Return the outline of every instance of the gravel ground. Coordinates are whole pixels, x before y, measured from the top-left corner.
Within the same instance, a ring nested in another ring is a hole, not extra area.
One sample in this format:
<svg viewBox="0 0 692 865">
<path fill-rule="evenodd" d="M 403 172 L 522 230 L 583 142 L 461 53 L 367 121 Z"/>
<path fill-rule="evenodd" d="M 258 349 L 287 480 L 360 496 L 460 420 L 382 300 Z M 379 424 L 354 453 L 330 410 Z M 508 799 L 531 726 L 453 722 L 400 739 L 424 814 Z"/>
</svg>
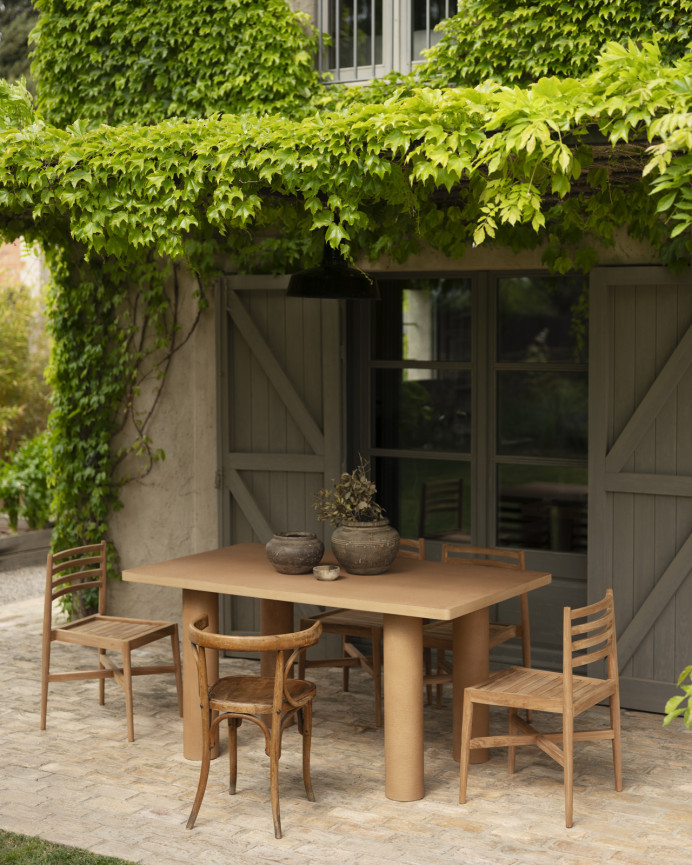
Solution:
<svg viewBox="0 0 692 865">
<path fill-rule="evenodd" d="M 24 567 L 6 571 L 0 571 L 0 605 L 42 596 L 44 591 L 46 575 L 45 564 Z"/>
</svg>

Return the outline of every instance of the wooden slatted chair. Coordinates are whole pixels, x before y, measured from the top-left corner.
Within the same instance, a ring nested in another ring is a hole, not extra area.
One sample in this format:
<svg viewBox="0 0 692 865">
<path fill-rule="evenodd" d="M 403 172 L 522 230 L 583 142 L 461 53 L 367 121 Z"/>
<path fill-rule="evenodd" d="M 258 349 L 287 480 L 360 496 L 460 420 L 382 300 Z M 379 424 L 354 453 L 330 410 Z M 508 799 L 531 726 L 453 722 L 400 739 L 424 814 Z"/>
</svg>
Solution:
<svg viewBox="0 0 692 865">
<path fill-rule="evenodd" d="M 361 667 L 373 680 L 376 726 L 383 726 L 382 697 L 382 644 L 383 616 L 379 613 L 341 608 L 336 608 L 302 618 L 298 627 L 306 628 L 316 621 L 322 622 L 324 634 L 336 634 L 342 637 L 342 652 L 340 657 L 324 659 L 307 659 L 303 653 L 299 660 L 299 677 L 304 679 L 305 669 L 317 667 L 340 667 L 342 671 L 344 692 L 349 690 L 349 673 L 351 667 Z M 401 539 L 398 556 L 421 559 L 425 559 L 425 542 L 423 538 L 415 539 Z M 351 641 L 355 638 L 371 640 L 372 654 L 367 656 Z"/>
<path fill-rule="evenodd" d="M 441 560 L 443 564 L 457 565 L 462 568 L 469 565 L 492 566 L 521 570 L 526 570 L 524 551 L 450 544 L 444 543 L 442 547 Z M 445 651 L 452 651 L 452 633 L 453 623 L 449 621 L 436 621 L 424 626 L 423 639 L 425 650 L 435 649 L 437 656 L 437 705 L 441 707 L 444 684 L 453 681 L 451 668 L 445 657 Z M 527 593 L 519 596 L 520 612 L 520 623 L 490 622 L 489 648 L 492 649 L 513 638 L 520 638 L 522 642 L 522 661 L 524 666 L 531 667 L 530 628 L 528 601 Z"/>
<path fill-rule="evenodd" d="M 112 678 L 121 686 L 125 695 L 128 741 L 134 741 L 132 677 L 137 675 L 175 673 L 179 711 L 183 715 L 182 685 L 178 628 L 176 623 L 107 616 L 106 611 L 106 541 L 99 544 L 88 545 L 50 554 L 47 558 L 42 648 L 41 693 L 41 711 L 40 730 L 46 730 L 48 686 L 50 682 L 91 679 L 99 679 L 99 705 L 105 702 L 105 678 Z M 98 650 L 98 669 L 55 673 L 50 673 L 51 647 L 53 641 L 91 647 Z M 53 603 L 60 597 L 72 594 L 75 606 L 79 607 L 80 593 L 94 590 L 98 593 L 97 613 L 74 620 L 62 625 L 53 625 Z M 170 638 L 174 661 L 169 665 L 132 667 L 131 651 L 164 638 Z M 118 652 L 121 657 L 121 666 L 117 665 L 107 652 Z"/>
<path fill-rule="evenodd" d="M 228 636 L 207 632 L 208 617 L 204 616 L 189 627 L 189 632 L 197 663 L 202 719 L 203 748 L 199 782 L 187 828 L 193 829 L 205 792 L 212 754 L 216 744 L 219 726 L 226 719 L 228 727 L 230 772 L 229 794 L 235 794 L 237 779 L 237 729 L 244 719 L 259 725 L 265 736 L 266 752 L 270 759 L 270 794 L 276 839 L 282 837 L 279 803 L 279 783 L 278 773 L 282 734 L 290 719 L 297 715 L 298 729 L 302 737 L 302 759 L 303 779 L 308 800 L 315 801 L 310 774 L 310 753 L 312 722 L 312 703 L 316 690 L 314 683 L 289 677 L 297 655 L 319 640 L 322 630 L 321 622 L 316 622 L 308 629 L 293 633 L 269 636 Z M 273 677 L 229 675 L 213 683 L 208 682 L 206 654 L 208 650 L 240 652 L 276 652 L 275 673 Z"/>
<path fill-rule="evenodd" d="M 516 745 L 532 744 L 537 746 L 564 768 L 565 824 L 569 829 L 573 822 L 573 770 L 575 741 L 612 740 L 612 749 L 616 791 L 622 791 L 622 773 L 619 688 L 614 609 L 612 589 L 608 589 L 603 600 L 586 607 L 574 609 L 565 606 L 563 614 L 563 673 L 517 667 L 513 667 L 496 673 L 483 683 L 465 689 L 461 739 L 460 784 L 460 804 L 465 803 L 470 749 L 508 746 L 508 772 L 514 774 Z M 474 704 L 509 707 L 509 735 L 470 738 Z M 609 700 L 610 728 L 574 731 L 574 718 L 605 699 Z M 562 732 L 542 734 L 516 713 L 520 708 L 562 714 Z M 603 659 L 607 659 L 607 679 L 601 679 L 573 674 L 575 669 Z M 564 743 L 561 750 L 555 743 L 560 741 Z"/>
</svg>

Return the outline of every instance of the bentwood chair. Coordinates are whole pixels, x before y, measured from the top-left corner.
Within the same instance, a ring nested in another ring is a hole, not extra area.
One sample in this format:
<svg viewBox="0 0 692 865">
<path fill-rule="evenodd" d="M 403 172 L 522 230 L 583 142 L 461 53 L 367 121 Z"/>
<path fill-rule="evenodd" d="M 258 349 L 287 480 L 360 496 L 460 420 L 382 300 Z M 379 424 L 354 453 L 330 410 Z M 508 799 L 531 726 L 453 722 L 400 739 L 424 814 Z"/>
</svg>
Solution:
<svg viewBox="0 0 692 865">
<path fill-rule="evenodd" d="M 40 730 L 46 730 L 48 686 L 50 682 L 95 679 L 99 679 L 99 705 L 105 703 L 105 678 L 115 679 L 125 693 L 128 740 L 134 741 L 132 677 L 147 674 L 175 673 L 179 713 L 183 715 L 182 688 L 178 627 L 175 623 L 110 616 L 106 615 L 106 541 L 96 544 L 83 546 L 49 554 L 47 558 L 43 628 L 41 684 L 41 711 Z M 98 669 L 50 673 L 51 644 L 57 642 L 96 648 L 98 653 Z M 79 618 L 62 625 L 53 624 L 53 605 L 58 598 L 71 596 L 73 608 L 80 608 L 81 593 L 95 591 L 97 595 L 97 613 Z M 132 650 L 165 638 L 170 638 L 173 658 L 171 664 L 132 667 Z M 115 652 L 121 656 L 121 664 L 117 664 L 107 652 Z"/>
<path fill-rule="evenodd" d="M 300 619 L 300 628 L 306 628 L 318 620 L 322 623 L 324 634 L 334 634 L 342 637 L 342 651 L 340 657 L 324 659 L 307 659 L 303 653 L 299 660 L 299 677 L 304 678 L 305 669 L 319 667 L 338 667 L 342 669 L 343 691 L 349 691 L 349 672 L 352 667 L 361 667 L 373 680 L 376 726 L 383 726 L 382 697 L 382 647 L 383 617 L 381 613 L 340 608 L 334 608 Z M 401 539 L 398 553 L 399 557 L 425 559 L 425 540 L 421 538 L 417 540 Z M 371 655 L 367 656 L 352 642 L 354 638 L 369 640 L 371 645 Z"/>
<path fill-rule="evenodd" d="M 616 790 L 622 791 L 622 771 L 619 688 L 613 595 L 609 588 L 603 600 L 586 607 L 574 609 L 565 606 L 563 613 L 563 669 L 561 673 L 521 667 L 512 667 L 498 672 L 482 683 L 464 690 L 461 742 L 460 778 L 460 804 L 466 803 L 470 749 L 508 746 L 508 772 L 514 774 L 516 745 L 534 744 L 564 768 L 565 824 L 569 829 L 573 822 L 573 781 L 574 741 L 611 740 Z M 473 710 L 476 704 L 509 707 L 509 735 L 471 738 Z M 605 699 L 609 701 L 610 726 L 604 729 L 574 731 L 574 719 L 582 713 Z M 518 708 L 562 715 L 562 728 L 561 732 L 541 733 L 518 715 Z M 602 660 L 607 661 L 607 679 L 602 679 L 574 674 L 574 669 Z M 555 743 L 560 741 L 564 743 L 561 750 Z"/>
<path fill-rule="evenodd" d="M 193 829 L 204 795 L 209 773 L 212 752 L 215 748 L 219 725 L 225 720 L 228 726 L 230 772 L 229 793 L 235 795 L 237 779 L 237 730 L 244 719 L 259 725 L 265 737 L 265 750 L 270 759 L 270 794 L 276 839 L 282 837 L 279 803 L 279 788 L 278 769 L 283 731 L 292 717 L 297 716 L 298 729 L 302 737 L 302 760 L 303 778 L 308 800 L 315 801 L 310 774 L 310 753 L 312 722 L 312 701 L 316 692 L 315 684 L 303 680 L 290 678 L 290 673 L 297 656 L 319 640 L 322 630 L 321 622 L 316 622 L 308 629 L 293 633 L 269 636 L 228 636 L 207 632 L 208 619 L 206 615 L 190 626 L 189 631 L 197 665 L 202 719 L 203 748 L 199 784 L 186 828 Z M 228 675 L 213 683 L 208 680 L 206 655 L 209 651 L 276 652 L 274 677 Z"/>
<path fill-rule="evenodd" d="M 441 563 L 459 567 L 459 576 L 463 579 L 463 568 L 470 565 L 491 566 L 525 571 L 525 561 L 524 552 L 499 548 L 476 547 L 467 545 L 455 545 L 446 543 L 442 545 Z M 453 623 L 449 621 L 436 621 L 424 626 L 423 637 L 425 650 L 436 649 L 437 659 L 437 704 L 441 705 L 443 684 L 452 681 L 451 669 L 445 658 L 445 651 L 452 651 L 452 631 Z M 522 643 L 522 656 L 523 666 L 531 667 L 530 630 L 528 599 L 527 593 L 519 596 L 520 612 L 520 623 L 490 622 L 489 643 L 490 650 L 512 638 L 520 638 Z"/>
</svg>

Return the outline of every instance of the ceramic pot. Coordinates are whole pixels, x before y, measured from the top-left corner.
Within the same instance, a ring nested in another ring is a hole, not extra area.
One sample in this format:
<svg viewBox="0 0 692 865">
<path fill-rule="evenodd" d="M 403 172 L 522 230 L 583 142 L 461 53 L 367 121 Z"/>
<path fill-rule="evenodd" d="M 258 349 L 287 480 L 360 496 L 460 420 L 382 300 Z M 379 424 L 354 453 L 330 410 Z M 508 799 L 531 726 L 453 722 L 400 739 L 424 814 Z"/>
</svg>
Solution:
<svg viewBox="0 0 692 865">
<path fill-rule="evenodd" d="M 268 559 L 279 573 L 288 574 L 300 574 L 312 572 L 313 567 L 319 563 L 324 553 L 324 546 L 314 533 L 306 532 L 276 532 L 273 537 L 266 545 L 266 553 Z"/>
<path fill-rule="evenodd" d="M 331 539 L 331 548 L 341 568 L 353 574 L 372 575 L 386 572 L 396 557 L 399 549 L 400 538 L 397 530 L 389 525 L 387 518 L 372 522 L 344 521 L 334 532 Z"/>
</svg>

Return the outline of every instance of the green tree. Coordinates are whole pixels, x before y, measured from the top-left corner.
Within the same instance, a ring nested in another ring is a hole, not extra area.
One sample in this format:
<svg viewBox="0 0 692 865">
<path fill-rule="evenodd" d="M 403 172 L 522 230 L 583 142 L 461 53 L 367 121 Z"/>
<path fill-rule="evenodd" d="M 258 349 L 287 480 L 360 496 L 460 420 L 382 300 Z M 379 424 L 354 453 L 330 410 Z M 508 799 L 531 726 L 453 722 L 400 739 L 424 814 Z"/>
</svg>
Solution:
<svg viewBox="0 0 692 865">
<path fill-rule="evenodd" d="M 45 428 L 50 405 L 50 390 L 46 382 L 44 374 L 48 360 L 48 344 L 39 303 L 25 287 L 0 282 L 0 461 L 7 459 L 8 455 L 16 451 L 23 439 L 31 438 Z"/>
<path fill-rule="evenodd" d="M 35 96 L 35 83 L 30 70 L 29 37 L 38 20 L 38 15 L 33 6 L 31 0 L 4 0 L 0 5 L 0 76 L 10 82 L 24 78 L 28 90 Z"/>
</svg>

